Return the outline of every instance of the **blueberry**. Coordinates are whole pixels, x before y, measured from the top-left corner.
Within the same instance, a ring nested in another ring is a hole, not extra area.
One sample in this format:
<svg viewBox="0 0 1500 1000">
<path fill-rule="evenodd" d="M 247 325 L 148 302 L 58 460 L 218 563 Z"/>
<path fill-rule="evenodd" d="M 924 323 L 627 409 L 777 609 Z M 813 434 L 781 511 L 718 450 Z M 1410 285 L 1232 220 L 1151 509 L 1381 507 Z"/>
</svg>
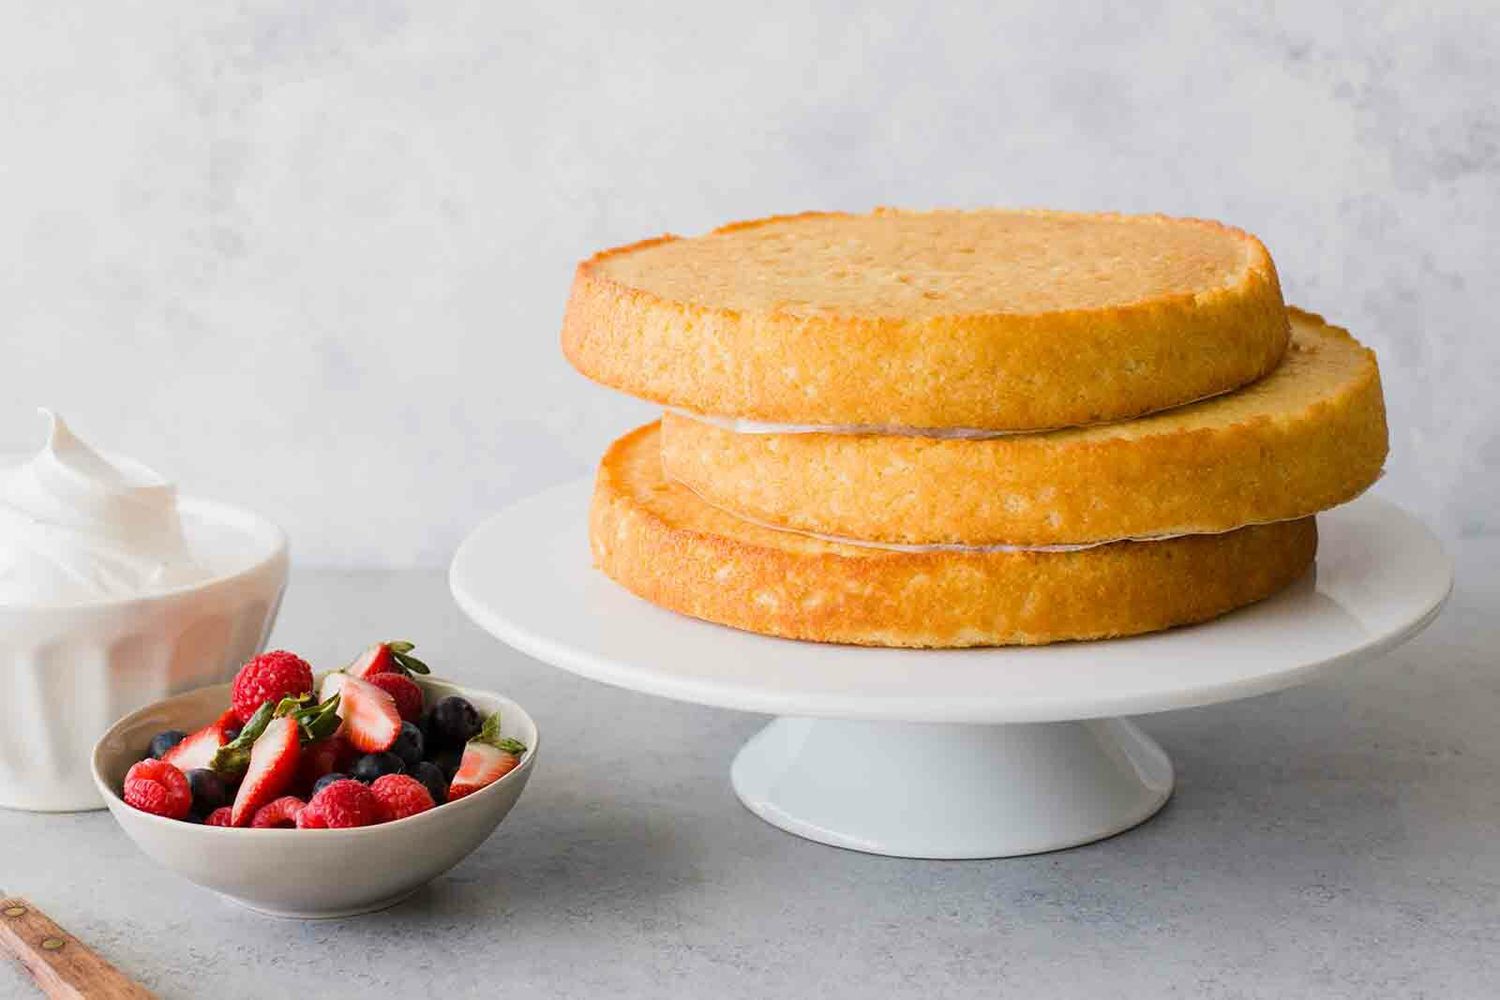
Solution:
<svg viewBox="0 0 1500 1000">
<path fill-rule="evenodd" d="M 431 762 L 437 766 L 450 782 L 461 764 L 462 750 L 442 750 L 431 756 Z"/>
<path fill-rule="evenodd" d="M 435 749 L 461 748 L 466 742 L 478 734 L 482 727 L 482 721 L 478 712 L 466 699 L 456 696 L 449 696 L 438 701 L 427 715 L 427 734 Z"/>
<path fill-rule="evenodd" d="M 313 784 L 311 795 L 315 795 L 326 786 L 336 781 L 349 779 L 350 775 L 338 772 L 332 772 L 322 776 Z"/>
<path fill-rule="evenodd" d="M 231 727 L 226 729 L 225 730 L 223 739 L 225 743 L 231 742 L 240 736 L 241 729 L 237 727 Z"/>
<path fill-rule="evenodd" d="M 192 812 L 200 817 L 205 817 L 214 810 L 229 803 L 229 797 L 224 781 L 215 771 L 207 768 L 190 769 L 186 774 L 192 795 Z"/>
<path fill-rule="evenodd" d="M 409 722 L 403 722 L 399 733 L 394 743 L 390 746 L 389 751 L 402 759 L 408 770 L 424 757 L 425 740 L 422 731 L 415 725 Z"/>
<path fill-rule="evenodd" d="M 449 780 L 439 766 L 429 761 L 419 761 L 408 772 L 423 784 L 428 790 L 432 796 L 435 804 L 440 805 L 446 802 Z"/>
<path fill-rule="evenodd" d="M 356 760 L 351 770 L 354 778 L 369 784 L 383 775 L 403 773 L 404 764 L 401 758 L 387 751 L 363 755 Z"/>
<path fill-rule="evenodd" d="M 187 734 L 179 730 L 167 730 L 157 734 L 151 739 L 148 749 L 148 757 L 159 759 L 184 739 Z"/>
</svg>

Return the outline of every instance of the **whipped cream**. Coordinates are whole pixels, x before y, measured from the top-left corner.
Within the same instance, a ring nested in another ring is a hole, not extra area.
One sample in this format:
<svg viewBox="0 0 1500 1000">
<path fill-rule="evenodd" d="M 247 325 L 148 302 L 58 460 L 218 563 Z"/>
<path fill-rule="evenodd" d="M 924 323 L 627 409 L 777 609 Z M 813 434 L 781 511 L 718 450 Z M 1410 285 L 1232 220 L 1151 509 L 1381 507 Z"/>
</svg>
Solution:
<svg viewBox="0 0 1500 1000">
<path fill-rule="evenodd" d="M 193 558 L 186 539 L 174 485 L 134 460 L 102 456 L 74 435 L 59 416 L 42 409 L 50 427 L 45 447 L 28 461 L 0 470 L 0 605 L 69 605 L 143 596 L 172 589 L 211 577 L 214 571 Z"/>
</svg>

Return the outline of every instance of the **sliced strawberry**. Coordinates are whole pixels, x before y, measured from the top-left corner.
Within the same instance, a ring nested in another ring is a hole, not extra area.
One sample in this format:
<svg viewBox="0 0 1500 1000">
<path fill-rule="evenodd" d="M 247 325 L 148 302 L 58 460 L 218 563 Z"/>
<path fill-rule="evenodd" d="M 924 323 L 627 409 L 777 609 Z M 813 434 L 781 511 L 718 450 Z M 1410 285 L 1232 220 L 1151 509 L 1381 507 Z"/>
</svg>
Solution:
<svg viewBox="0 0 1500 1000">
<path fill-rule="evenodd" d="M 345 670 L 348 675 L 363 679 L 378 674 L 400 672 L 395 660 L 388 645 L 382 642 L 374 644 L 361 653 Z"/>
<path fill-rule="evenodd" d="M 237 715 L 231 709 L 213 723 L 187 736 L 161 758 L 185 773 L 191 770 L 209 767 L 220 747 L 229 742 L 227 731 L 237 723 Z"/>
<path fill-rule="evenodd" d="M 450 785 L 448 796 L 450 802 L 478 791 L 505 776 L 518 765 L 527 748 L 520 741 L 500 735 L 500 714 L 494 712 L 485 721 L 479 735 L 466 743 L 459 767 Z"/>
<path fill-rule="evenodd" d="M 332 739 L 338 749 L 334 764 L 333 770 L 343 773 L 348 773 L 352 770 L 353 764 L 364 754 L 340 735 L 335 735 Z"/>
<path fill-rule="evenodd" d="M 385 673 L 368 678 L 369 682 L 390 694 L 395 702 L 402 719 L 415 724 L 420 720 L 425 707 L 422 689 L 405 674 Z"/>
<path fill-rule="evenodd" d="M 319 686 L 317 698 L 320 703 L 329 700 L 332 696 L 341 692 L 344 681 L 349 675 L 341 671 L 334 671 L 324 676 Z"/>
<path fill-rule="evenodd" d="M 519 756 L 486 744 L 470 742 L 466 747 L 460 765 L 449 788 L 447 801 L 451 802 L 480 790 L 507 774 L 519 763 Z"/>
<path fill-rule="evenodd" d="M 386 750 L 393 744 L 400 733 L 402 720 L 394 700 L 390 694 L 368 681 L 345 674 L 338 687 L 340 700 L 337 711 L 343 722 L 339 732 L 348 743 L 364 753 L 373 753 Z"/>
<path fill-rule="evenodd" d="M 299 759 L 297 774 L 292 786 L 295 793 L 309 796 L 313 785 L 319 778 L 338 769 L 339 762 L 347 753 L 348 747 L 340 737 L 334 736 L 329 738 L 306 744 L 302 749 Z"/>
<path fill-rule="evenodd" d="M 394 640 L 374 644 L 362 652 L 343 672 L 364 680 L 381 673 L 405 674 L 415 673 L 426 674 L 430 671 L 425 663 L 413 655 L 414 643 L 402 640 Z"/>
<path fill-rule="evenodd" d="M 238 827 L 248 825 L 257 810 L 283 794 L 296 776 L 300 752 L 299 729 L 297 721 L 288 715 L 271 720 L 251 748 L 248 766 L 232 807 L 231 825 Z"/>
</svg>

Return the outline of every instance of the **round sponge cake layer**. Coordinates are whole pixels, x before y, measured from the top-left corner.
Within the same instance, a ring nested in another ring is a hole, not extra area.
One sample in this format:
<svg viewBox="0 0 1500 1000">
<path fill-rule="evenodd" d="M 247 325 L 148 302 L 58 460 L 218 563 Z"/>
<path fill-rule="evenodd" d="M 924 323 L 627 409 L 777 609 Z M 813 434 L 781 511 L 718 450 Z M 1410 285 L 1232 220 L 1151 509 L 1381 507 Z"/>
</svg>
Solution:
<svg viewBox="0 0 1500 1000">
<path fill-rule="evenodd" d="M 1375 356 L 1343 331 L 1306 312 L 1292 311 L 1292 342 L 1283 363 L 1263 380 L 1234 393 L 1128 422 L 1047 433 L 969 440 L 874 435 L 738 433 L 671 413 L 662 421 L 665 471 L 713 504 L 748 519 L 794 530 L 883 543 L 1057 545 L 1178 534 L 1222 532 L 1249 524 L 1303 517 L 1351 499 L 1376 481 L 1387 453 L 1387 428 Z"/>
<path fill-rule="evenodd" d="M 697 238 L 666 237 L 604 252 L 579 265 L 564 321 L 563 349 L 576 368 L 597 381 L 643 398 L 699 413 L 772 422 L 927 428 L 1048 429 L 1128 418 L 1227 391 L 1265 375 L 1281 358 L 1289 335 L 1276 271 L 1264 246 L 1250 234 L 1211 222 L 1160 217 L 993 210 L 915 213 L 884 210 L 870 215 L 815 213 L 736 224 Z"/>
<path fill-rule="evenodd" d="M 594 562 L 609 576 L 639 596 L 673 611 L 745 630 L 796 639 L 879 646 L 938 647 L 1027 644 L 1128 635 L 1209 619 L 1266 597 L 1296 580 L 1314 560 L 1317 531 L 1313 518 L 1155 542 L 1124 542 L 1069 552 L 996 551 L 907 553 L 833 543 L 750 524 L 709 505 L 662 474 L 658 425 L 652 423 L 615 442 L 601 462 L 589 521 Z"/>
</svg>

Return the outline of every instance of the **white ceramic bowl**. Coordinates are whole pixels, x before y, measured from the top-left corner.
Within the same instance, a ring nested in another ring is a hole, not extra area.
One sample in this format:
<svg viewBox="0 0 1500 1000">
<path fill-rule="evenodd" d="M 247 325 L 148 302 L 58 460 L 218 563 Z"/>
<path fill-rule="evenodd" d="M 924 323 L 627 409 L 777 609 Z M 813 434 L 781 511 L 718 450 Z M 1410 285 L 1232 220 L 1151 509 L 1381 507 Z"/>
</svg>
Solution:
<svg viewBox="0 0 1500 1000">
<path fill-rule="evenodd" d="M 538 732 L 532 719 L 519 705 L 498 695 L 419 676 L 428 703 L 455 693 L 469 700 L 483 715 L 500 710 L 503 734 L 521 740 L 529 749 L 518 766 L 503 778 L 473 794 L 412 817 L 375 826 L 347 829 L 260 829 L 211 827 L 163 818 L 126 805 L 120 795 L 126 770 L 143 756 L 151 736 L 166 728 L 191 731 L 215 719 L 229 703 L 229 684 L 192 691 L 133 713 L 110 728 L 93 751 L 93 777 L 112 814 L 130 838 L 154 861 L 184 877 L 248 907 L 275 916 L 303 918 L 343 917 L 389 907 L 463 859 L 482 843 L 512 808 L 529 779 L 538 751 Z"/>
<path fill-rule="evenodd" d="M 0 607 L 0 806 L 38 811 L 95 809 L 103 806 L 90 774 L 88 754 L 101 733 L 125 713 L 166 696 L 225 680 L 263 648 L 275 618 L 288 575 L 287 542 L 279 527 L 251 512 L 209 501 L 183 497 L 180 509 L 243 534 L 246 548 L 241 569 L 193 585 L 145 597 L 64 607 Z"/>
</svg>

